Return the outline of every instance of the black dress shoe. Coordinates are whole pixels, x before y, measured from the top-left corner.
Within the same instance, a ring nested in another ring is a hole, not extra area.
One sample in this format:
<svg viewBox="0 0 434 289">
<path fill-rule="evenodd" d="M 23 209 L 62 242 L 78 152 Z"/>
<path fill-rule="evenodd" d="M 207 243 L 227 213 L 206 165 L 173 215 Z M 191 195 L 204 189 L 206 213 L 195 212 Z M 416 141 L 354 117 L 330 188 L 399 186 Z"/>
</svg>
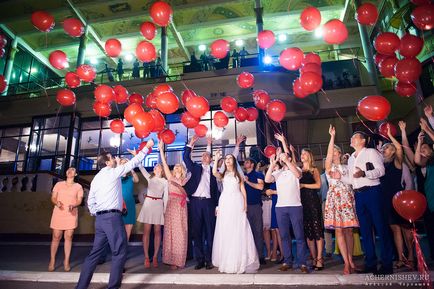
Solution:
<svg viewBox="0 0 434 289">
<path fill-rule="evenodd" d="M 374 275 L 389 275 L 393 274 L 393 268 L 389 267 L 391 268 L 381 266 L 377 272 L 378 273 L 374 273 Z"/>
<path fill-rule="evenodd" d="M 197 263 L 197 264 L 194 268 L 195 270 L 199 270 L 205 267 L 205 263 L 204 262 L 201 262 Z"/>
<path fill-rule="evenodd" d="M 369 274 L 371 273 L 375 275 L 376 273 L 377 275 L 377 270 L 376 266 L 372 266 L 374 267 L 366 267 L 363 269 L 357 269 L 356 267 L 355 271 L 356 273 L 361 274 Z"/>
<path fill-rule="evenodd" d="M 210 270 L 214 268 L 215 267 L 211 264 L 213 263 L 206 263 L 206 270 Z"/>
</svg>

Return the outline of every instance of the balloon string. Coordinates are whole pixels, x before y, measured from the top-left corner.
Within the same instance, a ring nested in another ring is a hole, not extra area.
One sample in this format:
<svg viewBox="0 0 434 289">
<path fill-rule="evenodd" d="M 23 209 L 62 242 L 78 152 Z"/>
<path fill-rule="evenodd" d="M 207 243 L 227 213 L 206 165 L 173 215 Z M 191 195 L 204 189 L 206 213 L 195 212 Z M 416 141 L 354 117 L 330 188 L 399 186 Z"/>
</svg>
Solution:
<svg viewBox="0 0 434 289">
<path fill-rule="evenodd" d="M 359 120 L 371 133 L 371 134 L 375 134 L 365 123 L 360 117 L 358 113 L 357 108 L 356 109 L 356 115 Z"/>
<path fill-rule="evenodd" d="M 415 244 L 415 249 L 417 257 L 417 265 L 421 280 L 420 280 L 423 285 L 422 288 L 426 288 L 433 289 L 433 285 L 430 276 L 430 272 L 426 263 L 424 257 L 418 238 L 419 238 L 416 232 L 416 230 L 414 222 L 413 223 L 413 227 L 412 231 L 413 237 L 413 241 Z"/>
<path fill-rule="evenodd" d="M 332 103 L 332 102 L 325 91 L 323 91 L 325 90 L 321 88 L 321 91 L 324 95 L 327 101 L 327 102 Z M 339 113 L 337 109 L 335 108 L 334 110 L 337 116 L 345 123 L 347 123 Z"/>
</svg>

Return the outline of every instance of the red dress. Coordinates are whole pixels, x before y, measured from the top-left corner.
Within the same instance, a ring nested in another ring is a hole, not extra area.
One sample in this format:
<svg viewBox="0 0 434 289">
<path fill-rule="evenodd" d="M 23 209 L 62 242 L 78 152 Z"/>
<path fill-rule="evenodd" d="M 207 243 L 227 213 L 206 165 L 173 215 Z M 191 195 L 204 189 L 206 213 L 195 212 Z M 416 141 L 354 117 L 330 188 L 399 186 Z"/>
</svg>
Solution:
<svg viewBox="0 0 434 289">
<path fill-rule="evenodd" d="M 83 198 L 83 189 L 81 185 L 75 182 L 71 187 L 67 185 L 66 181 L 61 181 L 56 183 L 53 189 L 53 193 L 56 192 L 57 194 L 57 200 L 63 204 L 63 210 L 62 210 L 56 206 L 54 207 L 52 216 L 51 221 L 50 228 L 60 230 L 68 230 L 75 229 L 78 225 L 78 209 L 76 208 L 69 212 L 69 205 L 76 205 L 78 198 Z"/>
<path fill-rule="evenodd" d="M 169 180 L 169 198 L 164 217 L 163 254 L 162 252 L 163 259 L 163 263 L 184 268 L 187 254 L 188 231 L 187 214 L 187 206 L 186 201 L 187 195 L 185 191 L 182 187 L 185 183 L 185 180 L 183 181 L 172 176 Z"/>
</svg>

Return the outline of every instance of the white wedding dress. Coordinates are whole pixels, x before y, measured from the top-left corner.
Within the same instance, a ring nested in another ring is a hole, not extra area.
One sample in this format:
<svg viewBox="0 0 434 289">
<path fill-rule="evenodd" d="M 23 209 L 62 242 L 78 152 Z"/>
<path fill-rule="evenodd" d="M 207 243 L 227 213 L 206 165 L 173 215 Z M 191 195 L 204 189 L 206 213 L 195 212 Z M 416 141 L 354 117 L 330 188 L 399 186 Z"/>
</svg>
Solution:
<svg viewBox="0 0 434 289">
<path fill-rule="evenodd" d="M 223 180 L 223 190 L 219 199 L 219 203 L 213 244 L 212 257 L 212 264 L 217 267 L 220 272 L 227 273 L 255 273 L 259 267 L 259 260 L 251 228 L 244 210 L 244 201 L 239 182 L 235 177 L 233 173 L 227 173 Z"/>
</svg>

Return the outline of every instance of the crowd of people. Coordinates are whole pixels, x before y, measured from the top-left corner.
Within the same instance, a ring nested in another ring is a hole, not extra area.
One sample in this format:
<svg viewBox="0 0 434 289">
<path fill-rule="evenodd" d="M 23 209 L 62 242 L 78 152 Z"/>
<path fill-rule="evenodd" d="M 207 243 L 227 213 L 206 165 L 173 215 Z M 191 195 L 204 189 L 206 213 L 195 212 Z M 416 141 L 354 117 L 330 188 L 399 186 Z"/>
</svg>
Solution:
<svg viewBox="0 0 434 289">
<path fill-rule="evenodd" d="M 407 139 L 405 122 L 399 122 L 402 144 L 392 134 L 389 127 L 387 133 L 388 142 L 368 149 L 369 137 L 363 132 L 356 131 L 349 140 L 354 151 L 349 157 L 335 143 L 336 131 L 332 125 L 329 129 L 330 138 L 322 176 L 315 162 L 314 156 L 309 149 L 303 149 L 298 160 L 294 149 L 282 134 L 276 134 L 275 138 L 281 145 L 266 166 L 252 158 L 245 158 L 242 168 L 238 162 L 239 147 L 245 140 L 244 135 L 237 138 L 234 152 L 223 157 L 221 151 L 216 151 L 212 160 L 211 141 L 209 137 L 207 151 L 202 154 L 201 163 L 193 162 L 190 156 L 199 137 L 193 136 L 183 151 L 183 163 L 174 164 L 172 171 L 168 166 L 162 141 L 158 143 L 161 163 L 156 164 L 151 175 L 141 165 L 146 153 L 155 144 L 151 139 L 140 152 L 130 151 L 134 156 L 131 160 L 115 158 L 107 152 L 97 157 L 99 171 L 92 181 L 87 202 L 90 213 L 95 216 L 95 238 L 93 248 L 83 264 L 77 288 L 87 288 L 105 247 L 109 246 L 113 255 L 109 288 L 119 288 L 126 259 L 127 245 L 136 216 L 132 184 L 139 179 L 133 168 L 138 167 L 148 184 L 144 202 L 136 221 L 144 224 L 143 243 L 145 268 L 158 267 L 161 247 L 162 262 L 174 270 L 185 267 L 188 247 L 192 243 L 196 270 L 217 268 L 223 273 L 254 273 L 266 262 L 278 262 L 280 271 L 296 269 L 303 273 L 324 270 L 324 247 L 331 248 L 331 238 L 325 238 L 325 232 L 335 231 L 336 243 L 344 264 L 343 275 L 357 273 L 392 274 L 394 269 L 405 267 L 413 270 L 416 264 L 410 223 L 397 214 L 392 205 L 392 199 L 395 193 L 404 189 L 415 189 L 425 194 L 428 204 L 424 220 L 432 260 L 434 252 L 434 156 L 432 146 L 425 142 L 425 135 L 434 140 L 432 106 L 426 106 L 425 111 L 428 121 L 422 118 L 420 122 L 421 131 L 413 151 Z M 77 209 L 83 197 L 83 190 L 74 180 L 75 168 L 68 168 L 66 181 L 57 183 L 53 190 L 52 201 L 55 206 L 52 219 L 53 238 L 49 271 L 54 271 L 55 255 L 63 233 L 65 239 L 65 252 L 64 269 L 68 272 L 73 231 L 77 226 Z M 360 232 L 364 256 L 364 267 L 357 267 L 353 260 L 355 245 L 360 241 L 355 229 Z M 376 253 L 376 236 L 380 239 L 381 264 L 379 268 Z M 148 254 L 152 227 L 154 235 L 152 256 Z M 292 238 L 296 242 L 296 256 L 292 256 Z M 325 188 L 325 198 L 319 192 Z"/>
</svg>

